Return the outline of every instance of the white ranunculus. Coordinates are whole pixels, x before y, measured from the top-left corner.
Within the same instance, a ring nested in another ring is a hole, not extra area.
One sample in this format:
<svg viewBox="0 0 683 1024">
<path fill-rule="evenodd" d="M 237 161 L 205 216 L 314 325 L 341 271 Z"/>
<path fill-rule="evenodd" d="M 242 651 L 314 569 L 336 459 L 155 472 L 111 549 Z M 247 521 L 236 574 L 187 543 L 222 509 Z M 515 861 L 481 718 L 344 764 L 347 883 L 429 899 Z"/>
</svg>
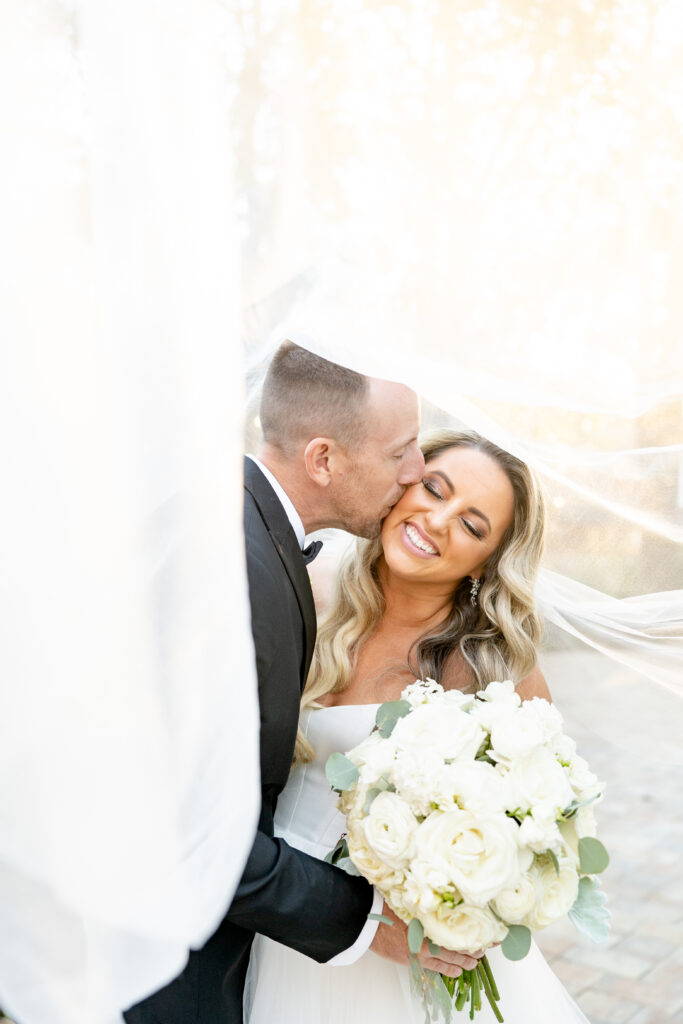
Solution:
<svg viewBox="0 0 683 1024">
<path fill-rule="evenodd" d="M 410 868 L 410 873 L 419 886 L 429 888 L 438 893 L 454 892 L 454 886 L 450 880 L 448 872 L 443 862 L 437 864 L 431 860 L 424 860 L 418 856 L 413 859 Z"/>
<path fill-rule="evenodd" d="M 411 870 L 407 872 L 403 890 L 403 905 L 415 916 L 424 911 L 434 910 L 441 903 L 441 897 L 425 879 L 427 872 L 423 875 L 419 872 L 415 873 Z"/>
<path fill-rule="evenodd" d="M 442 810 L 449 810 L 455 805 L 475 813 L 503 812 L 505 800 L 504 784 L 502 777 L 490 763 L 473 761 L 469 762 L 463 761 L 444 766 L 435 778 L 433 788 L 434 798 Z"/>
<path fill-rule="evenodd" d="M 520 878 L 515 886 L 500 893 L 492 902 L 494 910 L 507 924 L 516 924 L 522 921 L 532 909 L 537 897 L 537 887 L 535 878 L 533 874 L 526 872 Z"/>
<path fill-rule="evenodd" d="M 519 809 L 524 812 L 532 809 L 538 805 L 552 808 L 554 817 L 567 807 L 575 797 L 568 780 L 565 771 L 548 749 L 540 746 L 527 757 L 514 761 L 510 769 L 503 774 L 505 790 L 505 807 L 511 812 Z"/>
<path fill-rule="evenodd" d="M 473 953 L 481 949 L 486 949 L 495 943 L 502 941 L 507 932 L 507 927 L 487 907 L 479 907 L 463 904 L 452 906 L 443 902 L 434 912 L 420 913 L 419 917 L 424 927 L 426 935 L 435 943 L 444 948 L 464 952 Z"/>
<path fill-rule="evenodd" d="M 382 776 L 389 777 L 396 753 L 396 749 L 391 737 L 383 738 L 378 731 L 375 731 L 346 755 L 359 769 L 359 781 L 372 787 Z"/>
<path fill-rule="evenodd" d="M 572 907 L 578 894 L 578 877 L 575 865 L 569 857 L 562 857 L 559 861 L 559 874 L 550 859 L 534 865 L 532 870 L 538 890 L 537 901 L 522 923 L 533 930 L 543 929 L 566 914 Z"/>
<path fill-rule="evenodd" d="M 384 892 L 396 886 L 400 886 L 404 880 L 404 873 L 391 867 L 382 861 L 369 846 L 361 822 L 356 822 L 350 825 L 347 839 L 350 857 L 362 875 Z"/>
<path fill-rule="evenodd" d="M 517 841 L 517 825 L 503 814 L 476 815 L 458 808 L 445 812 L 435 811 L 418 827 L 416 837 L 416 853 L 419 858 L 430 862 L 447 876 L 466 901 L 477 906 L 483 906 L 499 892 L 516 884 L 522 869 Z"/>
<path fill-rule="evenodd" d="M 395 869 L 402 869 L 408 864 L 413 848 L 417 825 L 414 814 L 403 799 L 395 793 L 382 792 L 373 801 L 367 817 L 363 822 L 363 828 L 367 842 L 379 859 Z"/>
<path fill-rule="evenodd" d="M 483 729 L 470 715 L 456 706 L 445 706 L 441 703 L 422 705 L 398 721 L 391 736 L 399 750 L 430 750 L 443 759 L 473 759 L 485 737 Z"/>
</svg>

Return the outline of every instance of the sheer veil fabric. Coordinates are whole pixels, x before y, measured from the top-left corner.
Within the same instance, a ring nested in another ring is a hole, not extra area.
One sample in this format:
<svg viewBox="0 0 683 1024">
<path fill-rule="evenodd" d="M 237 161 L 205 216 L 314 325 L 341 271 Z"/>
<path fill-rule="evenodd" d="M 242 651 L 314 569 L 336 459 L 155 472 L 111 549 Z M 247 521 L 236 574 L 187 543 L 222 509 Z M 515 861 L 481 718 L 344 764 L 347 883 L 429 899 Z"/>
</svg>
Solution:
<svg viewBox="0 0 683 1024">
<path fill-rule="evenodd" d="M 225 913 L 251 843 L 258 813 L 258 716 L 241 528 L 242 355 L 237 326 L 237 258 L 232 210 L 232 151 L 224 115 L 229 78 L 221 45 L 219 5 L 39 3 L 4 5 L 0 17 L 0 121 L 3 131 L 0 258 L 0 459 L 3 490 L 0 590 L 0 779 L 0 1007 L 22 1024 L 114 1024 L 122 1010 L 179 973 L 191 946 L 201 945 Z"/>
<path fill-rule="evenodd" d="M 212 930 L 228 903 L 256 824 L 257 715 L 240 530 L 239 462 L 246 416 L 246 448 L 257 443 L 257 392 L 270 353 L 287 336 L 357 370 L 407 382 L 424 396 L 424 427 L 459 422 L 476 428 L 538 467 L 548 491 L 552 527 L 539 597 L 554 625 L 630 670 L 636 692 L 680 700 L 682 641 L 683 376 L 681 271 L 683 24 L 677 0 L 583 0 L 569 8 L 536 0 L 202 0 L 198 2 L 41 0 L 5 6 L 0 17 L 0 117 L 7 156 L 1 164 L 0 442 L 6 499 L 2 529 L 0 881 L 0 1004 L 25 1024 L 115 1024 L 121 1009 L 167 981 Z M 661 702 L 657 737 L 672 722 Z"/>
</svg>

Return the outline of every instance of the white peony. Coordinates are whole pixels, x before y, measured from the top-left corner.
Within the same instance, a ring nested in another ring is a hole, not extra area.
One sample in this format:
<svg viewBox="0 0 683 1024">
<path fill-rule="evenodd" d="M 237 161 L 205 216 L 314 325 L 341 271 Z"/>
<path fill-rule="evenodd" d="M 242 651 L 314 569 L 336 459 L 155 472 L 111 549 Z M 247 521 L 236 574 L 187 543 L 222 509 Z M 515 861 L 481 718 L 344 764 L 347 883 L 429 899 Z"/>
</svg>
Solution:
<svg viewBox="0 0 683 1024">
<path fill-rule="evenodd" d="M 551 805 L 540 803 L 535 806 L 531 813 L 523 818 L 518 835 L 519 844 L 527 847 L 535 853 L 542 853 L 549 849 L 556 852 L 562 842 L 562 837 L 558 827 L 555 811 Z"/>
<path fill-rule="evenodd" d="M 554 705 L 544 698 L 535 697 L 524 702 L 520 711 L 525 718 L 536 722 L 543 736 L 543 742 L 552 744 L 556 738 L 562 735 L 563 723 L 562 715 Z"/>
<path fill-rule="evenodd" d="M 492 902 L 493 907 L 497 914 L 508 924 L 515 924 L 521 922 L 532 909 L 537 897 L 537 886 L 534 874 L 527 872 L 521 876 L 514 887 L 502 891 Z"/>
<path fill-rule="evenodd" d="M 522 869 L 517 841 L 517 825 L 502 813 L 476 816 L 467 811 L 455 809 L 447 812 L 434 811 L 417 829 L 416 852 L 420 859 L 431 862 L 436 868 L 444 873 L 466 901 L 477 906 L 483 906 L 499 892 L 516 884 Z"/>
<path fill-rule="evenodd" d="M 406 866 L 412 853 L 417 825 L 414 815 L 403 799 L 395 793 L 381 792 L 373 801 L 367 816 L 362 823 L 367 842 L 371 850 L 390 867 L 401 869 Z"/>
<path fill-rule="evenodd" d="M 490 733 L 495 722 L 514 717 L 521 704 L 521 699 L 515 690 L 512 681 L 492 682 L 484 690 L 477 693 L 471 713 L 473 718 L 480 723 L 485 730 Z"/>
<path fill-rule="evenodd" d="M 576 797 L 580 801 L 589 799 L 599 794 L 604 786 L 590 769 L 586 760 L 582 757 L 575 754 L 569 762 L 568 778 Z"/>
<path fill-rule="evenodd" d="M 531 708 L 530 704 L 526 703 L 513 714 L 500 716 L 492 723 L 490 736 L 492 749 L 488 754 L 494 760 L 510 761 L 528 756 L 545 743 L 544 724 Z"/>
<path fill-rule="evenodd" d="M 575 798 L 565 771 L 546 747 L 539 747 L 527 757 L 514 761 L 509 770 L 503 774 L 505 793 L 505 807 L 510 811 L 520 810 L 524 812 L 531 810 L 538 805 L 552 808 L 554 817 L 565 809 Z"/>
<path fill-rule="evenodd" d="M 399 753 L 392 767 L 391 780 L 402 798 L 407 802 L 414 814 L 424 818 L 433 809 L 432 802 L 435 781 L 445 766 L 442 758 L 433 750 L 428 747 L 423 748 L 417 747 Z"/>
<path fill-rule="evenodd" d="M 443 759 L 473 759 L 485 737 L 484 730 L 471 716 L 456 706 L 446 706 L 441 703 L 421 705 L 396 723 L 392 736 L 398 750 L 430 750 Z"/>
<path fill-rule="evenodd" d="M 413 683 L 408 685 L 401 693 L 401 699 L 406 701 L 414 708 L 429 702 L 434 698 L 440 699 L 444 696 L 444 691 L 440 684 L 430 678 L 423 681 L 417 680 Z"/>
<path fill-rule="evenodd" d="M 550 859 L 535 864 L 532 870 L 538 893 L 535 904 L 522 923 L 533 930 L 542 929 L 567 914 L 577 898 L 579 881 L 575 865 L 569 857 L 562 857 L 559 861 L 559 873 Z"/>
<path fill-rule="evenodd" d="M 469 906 L 465 904 L 454 906 L 443 902 L 435 911 L 419 914 L 427 936 L 435 943 L 447 949 L 473 953 L 481 949 L 486 949 L 495 943 L 502 941 L 507 932 L 507 927 L 486 907 Z"/>
</svg>

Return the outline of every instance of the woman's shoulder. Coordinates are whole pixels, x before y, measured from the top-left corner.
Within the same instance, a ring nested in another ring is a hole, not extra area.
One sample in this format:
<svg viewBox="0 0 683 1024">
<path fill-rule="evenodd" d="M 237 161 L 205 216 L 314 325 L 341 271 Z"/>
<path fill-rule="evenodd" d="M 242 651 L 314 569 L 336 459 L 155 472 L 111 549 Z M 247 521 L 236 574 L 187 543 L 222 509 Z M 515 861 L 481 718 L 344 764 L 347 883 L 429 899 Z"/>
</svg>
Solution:
<svg viewBox="0 0 683 1024">
<path fill-rule="evenodd" d="M 539 666 L 537 664 L 532 671 L 516 685 L 516 691 L 523 701 L 529 700 L 537 697 L 545 699 L 552 702 L 551 694 L 544 676 Z"/>
</svg>

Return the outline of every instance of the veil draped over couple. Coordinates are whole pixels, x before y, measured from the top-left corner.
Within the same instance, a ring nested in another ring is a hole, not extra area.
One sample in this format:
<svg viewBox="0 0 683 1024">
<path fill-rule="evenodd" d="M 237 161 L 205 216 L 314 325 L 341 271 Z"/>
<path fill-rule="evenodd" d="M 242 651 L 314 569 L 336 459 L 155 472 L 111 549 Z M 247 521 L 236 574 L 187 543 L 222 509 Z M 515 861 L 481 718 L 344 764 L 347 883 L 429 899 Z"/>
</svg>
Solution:
<svg viewBox="0 0 683 1024">
<path fill-rule="evenodd" d="M 541 628 L 534 606 L 534 581 L 543 549 L 545 513 L 539 482 L 526 464 L 473 431 L 442 430 L 419 442 L 419 398 L 407 387 L 345 369 L 288 341 L 273 356 L 265 379 L 260 412 L 263 439 L 257 457 L 245 457 L 245 527 L 248 577 L 260 705 L 261 810 L 257 834 L 233 902 L 218 928 L 177 979 L 124 1014 L 128 1024 L 212 1024 L 245 1020 L 246 1024 L 360 1024 L 423 1021 L 425 1007 L 411 991 L 406 928 L 364 878 L 350 876 L 324 860 L 346 827 L 324 775 L 328 754 L 354 746 L 372 730 L 377 704 L 397 698 L 414 678 L 433 678 L 445 688 L 474 692 L 496 679 L 512 679 L 522 700 L 551 696 L 535 656 Z M 502 994 L 501 1008 L 507 1024 L 570 1024 L 587 1020 L 560 984 L 535 946 L 522 962 L 511 963 L 495 948 L 490 953 Z M 328 526 L 343 529 L 359 538 L 340 568 L 330 599 L 318 598 L 318 627 L 314 591 L 327 592 L 313 563 L 320 542 L 305 547 L 305 535 Z M 419 954 L 423 966 L 453 977 L 476 966 L 478 955 L 424 946 Z M 484 1024 L 495 1018 L 486 1007 L 477 1018 Z"/>
</svg>

